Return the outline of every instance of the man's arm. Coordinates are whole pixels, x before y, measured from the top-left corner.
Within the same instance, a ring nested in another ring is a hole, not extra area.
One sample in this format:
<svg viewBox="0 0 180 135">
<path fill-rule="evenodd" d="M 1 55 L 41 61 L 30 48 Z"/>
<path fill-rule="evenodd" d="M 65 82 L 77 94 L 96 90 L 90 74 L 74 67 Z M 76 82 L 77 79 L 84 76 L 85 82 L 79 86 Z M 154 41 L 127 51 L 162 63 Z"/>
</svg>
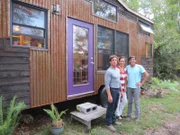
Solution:
<svg viewBox="0 0 180 135">
<path fill-rule="evenodd" d="M 149 76 L 149 75 L 146 70 L 143 74 L 144 74 L 143 80 L 137 84 L 137 85 L 141 87 L 147 80 Z"/>
<path fill-rule="evenodd" d="M 106 88 L 106 90 L 108 98 L 108 102 L 111 103 L 113 100 L 110 90 L 110 88 Z"/>
<path fill-rule="evenodd" d="M 111 74 L 107 71 L 106 70 L 104 81 L 105 79 L 105 86 L 108 98 L 108 102 L 111 103 L 113 99 L 112 98 L 111 91 L 110 93 L 110 88 Z"/>
<path fill-rule="evenodd" d="M 144 75 L 144 77 L 141 83 L 142 83 L 142 85 L 146 82 L 149 76 L 149 75 L 145 70 Z"/>
</svg>

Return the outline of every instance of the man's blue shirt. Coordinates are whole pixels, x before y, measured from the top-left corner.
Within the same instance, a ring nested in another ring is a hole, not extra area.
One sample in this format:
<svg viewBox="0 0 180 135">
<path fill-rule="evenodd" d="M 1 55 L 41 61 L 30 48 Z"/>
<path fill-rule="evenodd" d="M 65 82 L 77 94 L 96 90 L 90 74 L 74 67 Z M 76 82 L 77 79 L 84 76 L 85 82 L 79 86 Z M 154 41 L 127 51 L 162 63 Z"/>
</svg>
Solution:
<svg viewBox="0 0 180 135">
<path fill-rule="evenodd" d="M 137 64 L 136 63 L 134 67 L 132 67 L 129 65 L 126 67 L 128 76 L 128 86 L 126 87 L 133 88 L 137 88 L 137 86 L 138 88 L 137 83 L 141 81 L 142 72 L 143 73 L 146 71 L 143 66 Z"/>
</svg>

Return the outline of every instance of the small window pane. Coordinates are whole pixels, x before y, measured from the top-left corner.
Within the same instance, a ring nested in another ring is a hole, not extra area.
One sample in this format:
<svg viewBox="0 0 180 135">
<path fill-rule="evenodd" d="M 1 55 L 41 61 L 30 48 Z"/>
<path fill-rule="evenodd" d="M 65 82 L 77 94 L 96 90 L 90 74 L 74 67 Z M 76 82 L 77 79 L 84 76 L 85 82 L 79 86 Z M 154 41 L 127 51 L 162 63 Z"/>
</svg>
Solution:
<svg viewBox="0 0 180 135">
<path fill-rule="evenodd" d="M 113 30 L 107 29 L 102 27 L 98 27 L 98 48 L 101 49 L 105 49 L 112 50 L 113 44 L 113 39 L 114 35 L 113 34 Z"/>
<path fill-rule="evenodd" d="M 102 1 L 103 0 L 95 0 L 94 5 L 94 13 L 99 16 L 101 17 L 115 21 L 117 20 L 117 12 L 116 9 L 117 11 L 116 7 L 111 5 L 107 3 Z"/>
<path fill-rule="evenodd" d="M 88 83 L 88 48 L 89 44 L 88 39 L 88 34 L 89 32 L 87 28 L 85 28 L 73 25 L 73 51 L 74 69 L 73 84 L 75 85 L 80 84 L 84 84 Z"/>
<path fill-rule="evenodd" d="M 119 56 L 125 56 L 127 59 L 128 55 L 128 35 L 120 32 L 116 32 L 116 39 L 115 50 L 115 54 Z"/>
<path fill-rule="evenodd" d="M 12 42 L 13 46 L 29 46 L 30 47 L 31 46 L 36 47 L 43 48 L 45 43 L 44 44 L 45 40 L 46 39 L 40 38 L 35 38 L 31 36 L 17 35 L 13 34 L 12 37 Z"/>
<path fill-rule="evenodd" d="M 152 45 L 150 43 L 148 46 L 148 57 L 152 57 Z"/>
<path fill-rule="evenodd" d="M 145 44 L 146 46 L 146 57 L 152 58 L 152 44 L 147 43 Z"/>
<path fill-rule="evenodd" d="M 44 37 L 44 30 L 42 30 L 34 28 L 30 28 L 17 25 L 13 25 L 13 33 L 18 34 L 23 34 L 35 36 L 42 37 Z"/>
<path fill-rule="evenodd" d="M 97 42 L 98 50 L 98 70 L 106 70 L 109 66 L 109 56 L 113 54 L 113 47 L 114 31 L 112 30 L 101 27 L 98 27 L 98 44 Z"/>
<path fill-rule="evenodd" d="M 38 10 L 32 8 L 17 4 L 13 4 L 13 23 L 23 24 L 26 25 L 38 27 L 43 28 L 45 28 L 45 23 L 44 21 L 45 15 L 44 11 Z"/>
</svg>

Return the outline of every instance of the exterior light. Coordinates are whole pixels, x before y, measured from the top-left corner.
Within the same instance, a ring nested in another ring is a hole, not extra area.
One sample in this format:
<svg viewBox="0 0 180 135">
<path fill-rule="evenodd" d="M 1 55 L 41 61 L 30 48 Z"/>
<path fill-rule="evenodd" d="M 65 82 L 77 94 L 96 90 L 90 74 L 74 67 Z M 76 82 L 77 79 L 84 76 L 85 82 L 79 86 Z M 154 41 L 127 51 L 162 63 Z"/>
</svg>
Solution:
<svg viewBox="0 0 180 135">
<path fill-rule="evenodd" d="M 53 14 L 58 15 L 60 14 L 60 5 L 56 4 L 54 5 L 53 6 Z"/>
</svg>

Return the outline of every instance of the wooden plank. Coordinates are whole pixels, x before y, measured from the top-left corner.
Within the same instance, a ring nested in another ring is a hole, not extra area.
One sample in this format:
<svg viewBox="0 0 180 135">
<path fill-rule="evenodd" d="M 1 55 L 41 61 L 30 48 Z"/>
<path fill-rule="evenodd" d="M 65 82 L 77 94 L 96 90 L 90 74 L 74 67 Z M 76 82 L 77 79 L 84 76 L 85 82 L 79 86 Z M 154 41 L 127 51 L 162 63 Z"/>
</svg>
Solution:
<svg viewBox="0 0 180 135">
<path fill-rule="evenodd" d="M 0 71 L 12 71 L 12 70 L 16 71 L 25 70 L 25 71 L 29 70 L 29 63 L 27 64 L 0 64 Z"/>
<path fill-rule="evenodd" d="M 21 84 L 9 85 L 4 85 L 2 86 L 1 84 L 0 89 L 0 93 L 8 93 L 13 91 L 14 92 L 18 92 L 29 91 L 30 89 L 29 83 L 23 84 L 25 83 Z"/>
<path fill-rule="evenodd" d="M 12 57 L 4 56 L 0 56 L 0 64 L 6 63 L 13 64 L 15 63 L 18 64 L 16 63 L 21 64 L 25 64 L 29 63 L 29 58 L 25 57 L 26 58 L 22 57 L 14 57 L 16 56 Z"/>
<path fill-rule="evenodd" d="M 24 53 L 20 52 L 22 53 L 14 52 L 10 52 L 0 51 L 0 56 L 11 57 L 18 57 L 29 58 L 29 53 Z"/>
<path fill-rule="evenodd" d="M 12 92 L 7 93 L 9 92 L 3 93 L 2 94 L 2 95 L 5 100 L 11 100 L 16 94 L 17 98 L 29 98 L 29 92 L 25 91 L 27 92 L 23 92 L 21 91 L 17 92 L 11 91 Z"/>
<path fill-rule="evenodd" d="M 3 50 L 4 48 L 3 40 L 4 39 L 0 38 L 0 50 Z M 1 25 L 0 24 L 0 26 L 1 26 Z"/>
<path fill-rule="evenodd" d="M 25 77 L 29 76 L 29 71 L 0 71 L 0 78 L 6 78 L 19 77 L 24 77 L 27 76 Z"/>
<path fill-rule="evenodd" d="M 1 79 L 0 80 L 0 86 L 7 85 L 11 85 L 20 84 L 29 83 L 30 81 L 29 77 L 22 77 L 16 78 L 18 77 L 14 78 L 7 78 L 3 79 L 5 78 Z"/>
<path fill-rule="evenodd" d="M 17 104 L 19 102 L 24 102 L 26 106 L 27 110 L 30 106 L 29 97 L 19 97 L 21 98 L 17 98 L 16 100 Z M 10 106 L 9 105 L 10 103 L 13 98 L 12 96 L 12 98 L 8 100 L 4 100 L 3 103 L 4 107 Z"/>
</svg>

